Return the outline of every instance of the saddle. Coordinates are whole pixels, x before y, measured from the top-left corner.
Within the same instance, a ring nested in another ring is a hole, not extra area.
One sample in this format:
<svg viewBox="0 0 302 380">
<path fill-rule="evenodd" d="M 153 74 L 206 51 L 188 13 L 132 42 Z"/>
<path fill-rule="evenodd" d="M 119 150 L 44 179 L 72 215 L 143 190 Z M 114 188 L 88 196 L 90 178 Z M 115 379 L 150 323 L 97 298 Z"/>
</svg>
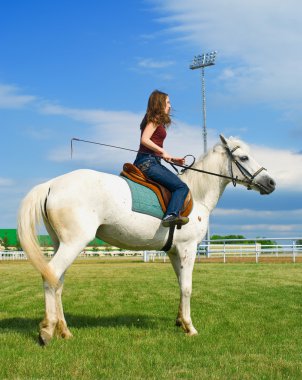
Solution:
<svg viewBox="0 0 302 380">
<path fill-rule="evenodd" d="M 130 163 L 126 163 L 123 165 L 123 169 L 120 175 L 125 177 L 133 181 L 149 188 L 154 191 L 156 195 L 164 213 L 166 212 L 168 204 L 171 198 L 171 193 L 168 189 L 156 182 L 147 177 L 145 174 L 134 165 Z M 188 216 L 192 209 L 193 205 L 193 201 L 190 190 L 184 202 L 183 207 L 180 213 L 182 217 L 183 216 Z"/>
</svg>

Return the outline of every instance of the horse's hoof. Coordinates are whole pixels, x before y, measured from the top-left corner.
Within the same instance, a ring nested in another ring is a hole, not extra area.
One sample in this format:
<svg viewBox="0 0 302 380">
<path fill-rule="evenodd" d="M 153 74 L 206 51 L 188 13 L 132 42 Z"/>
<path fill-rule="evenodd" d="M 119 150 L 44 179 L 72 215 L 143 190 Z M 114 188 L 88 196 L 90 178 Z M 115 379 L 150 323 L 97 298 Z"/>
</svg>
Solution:
<svg viewBox="0 0 302 380">
<path fill-rule="evenodd" d="M 195 336 L 199 335 L 198 334 L 197 330 L 191 330 L 193 331 L 189 331 L 185 334 L 190 337 Z"/>
<path fill-rule="evenodd" d="M 72 338 L 72 335 L 67 326 L 65 322 L 64 324 L 62 321 L 59 321 L 56 326 L 55 333 L 58 338 L 68 339 Z"/>
<path fill-rule="evenodd" d="M 182 323 L 181 319 L 176 319 L 175 326 L 182 327 Z"/>
<path fill-rule="evenodd" d="M 62 333 L 61 336 L 63 339 L 67 339 L 67 340 L 72 338 L 73 336 L 71 332 L 67 329 L 67 330 Z"/>
<path fill-rule="evenodd" d="M 48 345 L 48 344 L 52 338 L 48 333 L 42 331 L 39 333 L 38 340 L 39 344 L 44 347 L 44 346 Z"/>
</svg>

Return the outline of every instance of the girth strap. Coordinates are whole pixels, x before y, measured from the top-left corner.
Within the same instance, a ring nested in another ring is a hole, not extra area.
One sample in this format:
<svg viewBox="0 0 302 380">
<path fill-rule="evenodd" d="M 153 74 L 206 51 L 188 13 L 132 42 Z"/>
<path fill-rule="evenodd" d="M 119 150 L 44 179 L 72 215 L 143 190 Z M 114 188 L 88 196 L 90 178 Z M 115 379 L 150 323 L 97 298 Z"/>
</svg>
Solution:
<svg viewBox="0 0 302 380">
<path fill-rule="evenodd" d="M 174 234 L 175 230 L 175 226 L 177 226 L 175 224 L 169 227 L 169 233 L 167 241 L 163 248 L 162 247 L 161 251 L 168 252 L 171 248 L 173 241 Z"/>
</svg>

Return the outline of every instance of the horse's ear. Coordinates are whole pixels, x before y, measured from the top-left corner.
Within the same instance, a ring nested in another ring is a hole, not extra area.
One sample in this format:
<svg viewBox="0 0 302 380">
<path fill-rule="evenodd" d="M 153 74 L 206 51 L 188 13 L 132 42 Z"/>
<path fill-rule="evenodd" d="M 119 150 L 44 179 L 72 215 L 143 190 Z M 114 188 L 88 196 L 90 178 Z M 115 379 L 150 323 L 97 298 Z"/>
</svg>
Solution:
<svg viewBox="0 0 302 380">
<path fill-rule="evenodd" d="M 226 138 L 221 134 L 219 135 L 221 140 L 224 145 L 228 145 L 227 142 Z"/>
</svg>

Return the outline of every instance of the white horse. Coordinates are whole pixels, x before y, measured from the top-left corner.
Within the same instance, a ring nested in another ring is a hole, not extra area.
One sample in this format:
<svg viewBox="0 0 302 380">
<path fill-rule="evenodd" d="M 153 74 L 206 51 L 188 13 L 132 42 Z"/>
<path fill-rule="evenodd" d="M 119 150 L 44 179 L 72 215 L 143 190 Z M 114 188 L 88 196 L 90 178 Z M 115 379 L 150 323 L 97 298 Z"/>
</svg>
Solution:
<svg viewBox="0 0 302 380">
<path fill-rule="evenodd" d="M 35 268 L 41 273 L 44 282 L 45 300 L 45 316 L 40 325 L 39 341 L 43 345 L 47 344 L 55 333 L 64 338 L 72 337 L 64 316 L 61 298 L 65 272 L 88 243 L 97 237 L 115 246 L 133 250 L 160 250 L 166 243 L 169 229 L 162 227 L 160 219 L 132 211 L 132 202 L 130 190 L 125 180 L 119 176 L 90 170 L 76 170 L 34 187 L 24 199 L 20 208 L 18 223 L 19 239 L 24 250 Z M 267 173 L 250 155 L 248 147 L 241 141 L 234 138 L 226 139 L 221 135 L 222 142 L 217 144 L 201 159 L 194 165 L 192 169 L 219 173 L 221 177 L 188 170 L 180 177 L 190 188 L 193 199 L 193 207 L 188 224 L 175 231 L 173 243 L 168 253 L 180 286 L 180 302 L 176 322 L 189 335 L 196 335 L 197 331 L 193 326 L 190 314 L 190 300 L 192 288 L 192 273 L 195 260 L 197 246 L 203 239 L 207 230 L 209 215 L 215 207 L 226 186 L 231 182 L 231 177 L 248 188 L 256 190 L 263 194 L 270 194 L 275 189 L 275 182 Z M 55 254 L 49 263 L 45 260 L 37 241 L 36 226 L 42 218 L 54 245 Z"/>
</svg>

